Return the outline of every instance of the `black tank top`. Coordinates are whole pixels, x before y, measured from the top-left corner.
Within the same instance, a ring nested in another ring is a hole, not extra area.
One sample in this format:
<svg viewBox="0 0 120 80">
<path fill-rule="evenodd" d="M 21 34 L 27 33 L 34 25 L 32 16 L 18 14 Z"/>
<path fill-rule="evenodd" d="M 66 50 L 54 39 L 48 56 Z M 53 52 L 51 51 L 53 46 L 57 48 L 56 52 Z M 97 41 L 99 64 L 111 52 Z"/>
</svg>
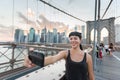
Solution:
<svg viewBox="0 0 120 80">
<path fill-rule="evenodd" d="M 88 72 L 86 60 L 86 54 L 85 52 L 84 57 L 82 61 L 78 62 L 72 61 L 70 55 L 70 50 L 68 50 L 68 55 L 66 61 L 66 73 L 65 74 L 66 80 L 88 80 Z"/>
</svg>

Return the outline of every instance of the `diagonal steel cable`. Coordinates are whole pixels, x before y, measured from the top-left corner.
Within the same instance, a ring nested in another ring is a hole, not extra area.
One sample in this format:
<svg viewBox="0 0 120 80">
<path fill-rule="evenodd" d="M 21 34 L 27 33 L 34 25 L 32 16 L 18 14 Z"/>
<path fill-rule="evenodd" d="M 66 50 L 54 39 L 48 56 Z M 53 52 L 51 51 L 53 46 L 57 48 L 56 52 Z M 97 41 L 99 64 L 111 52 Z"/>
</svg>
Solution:
<svg viewBox="0 0 120 80">
<path fill-rule="evenodd" d="M 83 20 L 78 18 L 79 17 L 76 17 L 60 9 L 48 3 L 43 0 L 38 0 L 44 3 L 45 4 L 50 5 L 48 6 L 52 7 L 57 10 L 65 14 L 78 20 L 86 23 L 87 22 Z"/>
<path fill-rule="evenodd" d="M 102 18 L 102 20 L 108 10 L 113 0 L 110 1 L 110 2 L 103 15 Z"/>
</svg>

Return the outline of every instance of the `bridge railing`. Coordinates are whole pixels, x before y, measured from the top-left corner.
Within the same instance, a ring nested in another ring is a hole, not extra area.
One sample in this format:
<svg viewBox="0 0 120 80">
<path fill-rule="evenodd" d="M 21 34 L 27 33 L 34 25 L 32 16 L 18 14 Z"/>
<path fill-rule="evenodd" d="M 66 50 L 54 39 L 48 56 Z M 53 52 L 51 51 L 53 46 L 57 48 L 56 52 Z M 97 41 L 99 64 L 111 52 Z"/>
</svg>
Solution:
<svg viewBox="0 0 120 80">
<path fill-rule="evenodd" d="M 25 47 L 21 47 L 14 44 L 0 44 L 0 73 L 7 71 L 12 70 L 19 67 L 24 66 L 22 65 L 23 63 L 23 59 L 24 61 L 23 57 L 26 55 L 27 51 L 27 48 Z"/>
<path fill-rule="evenodd" d="M 67 49 L 65 48 L 60 48 L 51 46 L 39 45 L 35 45 L 37 44 L 33 45 L 24 44 L 12 43 L 0 43 L 0 62 L 1 60 L 0 65 L 0 73 L 15 69 L 23 66 L 23 63 L 25 55 L 27 55 L 27 54 L 31 48 L 35 48 L 33 49 L 41 51 L 45 54 L 45 56 L 49 55 L 53 55 L 64 49 Z"/>
</svg>

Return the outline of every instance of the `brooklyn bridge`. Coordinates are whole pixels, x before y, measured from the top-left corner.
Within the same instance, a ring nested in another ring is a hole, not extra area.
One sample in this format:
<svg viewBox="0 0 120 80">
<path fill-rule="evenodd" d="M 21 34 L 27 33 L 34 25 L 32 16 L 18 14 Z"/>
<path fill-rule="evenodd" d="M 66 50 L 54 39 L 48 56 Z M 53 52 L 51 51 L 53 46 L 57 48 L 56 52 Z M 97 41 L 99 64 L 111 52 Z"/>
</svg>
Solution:
<svg viewBox="0 0 120 80">
<path fill-rule="evenodd" d="M 69 40 L 67 36 L 69 32 L 73 31 L 77 31 L 82 33 L 82 41 L 83 51 L 91 55 L 92 56 L 93 66 L 95 76 L 95 80 L 120 80 L 120 53 L 119 55 L 120 49 L 120 36 L 119 32 L 120 30 L 119 11 L 117 11 L 119 7 L 117 3 L 118 3 L 117 0 L 109 0 L 105 2 L 102 2 L 102 0 L 94 0 L 94 7 L 91 6 L 93 6 L 93 1 L 86 3 L 86 1 L 84 2 L 84 0 L 80 1 L 76 0 L 75 1 L 69 0 L 64 1 L 54 0 L 25 0 L 20 2 L 20 0 L 12 0 L 12 3 L 7 0 L 5 1 L 1 1 L 0 5 L 1 4 L 3 8 L 2 9 L 0 8 L 2 14 L 0 14 L 0 22 L 1 20 L 0 27 L 0 62 L 0 80 L 61 80 L 65 74 L 65 60 L 60 60 L 52 64 L 43 67 L 39 66 L 35 66 L 31 68 L 28 68 L 23 65 L 25 57 L 26 57 L 32 49 L 36 50 L 40 52 L 46 56 L 44 57 L 56 55 L 59 51 L 64 50 L 69 50 L 71 47 L 69 43 Z M 100 53 L 100 49 L 96 48 L 103 42 L 105 50 L 109 46 L 109 42 L 113 44 L 114 49 L 110 55 L 107 51 L 102 55 L 102 59 L 98 58 L 97 56 L 97 52 Z M 83 11 L 79 11 L 79 10 L 86 9 L 88 8 L 88 5 L 92 7 L 85 11 L 89 13 L 86 15 Z M 69 10 L 66 10 L 59 6 L 60 5 L 64 7 Z M 102 8 L 106 7 L 102 5 L 106 5 L 107 7 L 106 9 L 102 9 Z M 90 16 L 88 16 L 90 13 L 95 14 Z M 113 3 L 116 7 L 112 8 Z M 77 13 L 74 15 L 69 12 Z M 12 4 L 10 5 L 5 5 L 8 3 Z M 74 25 L 75 23 L 74 28 L 70 28 Z M 78 23 L 82 24 L 83 25 L 78 25 Z M 85 5 L 80 4 L 84 3 Z M 80 12 L 81 12 L 82 15 L 80 15 Z M 6 13 L 10 13 L 11 14 L 6 14 Z M 79 5 L 78 2 L 80 3 Z M 100 15 L 103 14 L 102 16 Z M 92 17 L 93 19 L 90 18 Z"/>
</svg>

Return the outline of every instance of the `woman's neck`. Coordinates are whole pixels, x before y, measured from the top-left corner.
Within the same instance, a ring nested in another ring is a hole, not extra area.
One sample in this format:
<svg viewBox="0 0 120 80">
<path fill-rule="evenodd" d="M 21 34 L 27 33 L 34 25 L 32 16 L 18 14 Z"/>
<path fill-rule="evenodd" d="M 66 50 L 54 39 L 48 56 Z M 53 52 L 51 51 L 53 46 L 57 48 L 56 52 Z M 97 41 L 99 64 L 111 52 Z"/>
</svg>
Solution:
<svg viewBox="0 0 120 80">
<path fill-rule="evenodd" d="M 79 48 L 71 48 L 72 52 L 78 52 L 76 53 L 83 51 Z"/>
</svg>

